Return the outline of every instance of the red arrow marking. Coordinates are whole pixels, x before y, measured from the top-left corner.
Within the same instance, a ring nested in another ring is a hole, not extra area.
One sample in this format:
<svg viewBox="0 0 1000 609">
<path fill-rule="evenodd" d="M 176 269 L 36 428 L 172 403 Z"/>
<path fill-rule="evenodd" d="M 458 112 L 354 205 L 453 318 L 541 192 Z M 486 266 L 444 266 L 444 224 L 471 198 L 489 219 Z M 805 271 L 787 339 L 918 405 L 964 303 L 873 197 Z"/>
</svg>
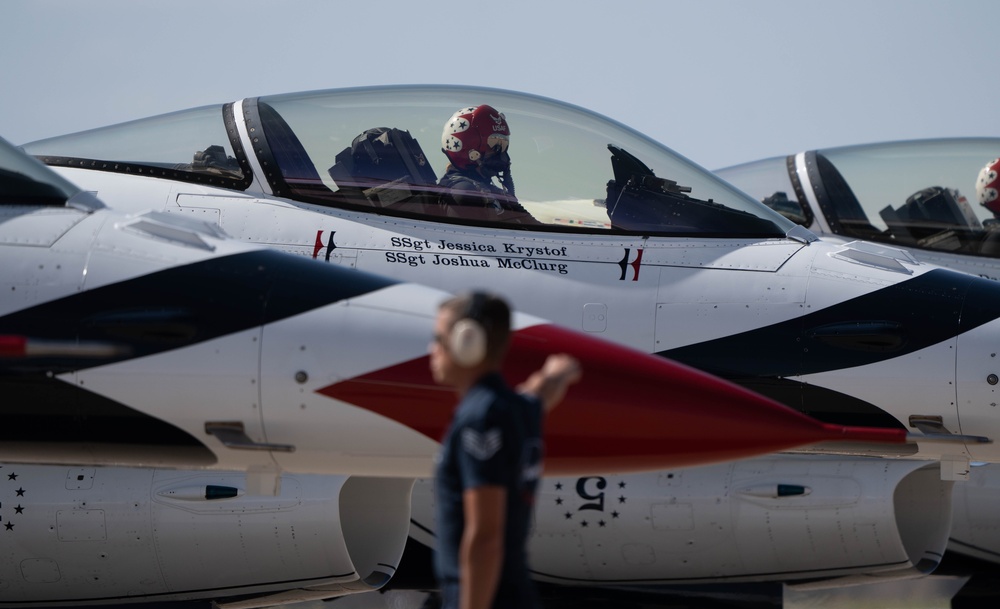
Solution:
<svg viewBox="0 0 1000 609">
<path fill-rule="evenodd" d="M 316 236 L 314 244 L 314 249 L 312 257 L 313 259 L 317 259 L 319 253 L 323 247 L 322 238 L 323 230 L 318 230 Z"/>
<path fill-rule="evenodd" d="M 634 271 L 633 281 L 637 281 L 638 279 L 641 262 L 643 254 L 643 249 L 639 248 L 637 251 L 637 256 L 635 261 L 630 264 Z"/>
</svg>

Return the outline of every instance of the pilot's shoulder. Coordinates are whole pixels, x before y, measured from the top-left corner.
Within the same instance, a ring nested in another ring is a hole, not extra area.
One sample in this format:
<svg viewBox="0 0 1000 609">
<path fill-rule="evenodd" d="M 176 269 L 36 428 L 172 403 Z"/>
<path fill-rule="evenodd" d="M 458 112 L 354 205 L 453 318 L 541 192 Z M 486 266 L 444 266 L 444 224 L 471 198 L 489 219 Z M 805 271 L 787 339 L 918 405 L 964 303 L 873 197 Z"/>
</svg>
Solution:
<svg viewBox="0 0 1000 609">
<path fill-rule="evenodd" d="M 442 177 L 439 182 L 439 186 L 455 190 L 479 191 L 481 188 L 473 178 L 457 173 L 449 173 Z"/>
</svg>

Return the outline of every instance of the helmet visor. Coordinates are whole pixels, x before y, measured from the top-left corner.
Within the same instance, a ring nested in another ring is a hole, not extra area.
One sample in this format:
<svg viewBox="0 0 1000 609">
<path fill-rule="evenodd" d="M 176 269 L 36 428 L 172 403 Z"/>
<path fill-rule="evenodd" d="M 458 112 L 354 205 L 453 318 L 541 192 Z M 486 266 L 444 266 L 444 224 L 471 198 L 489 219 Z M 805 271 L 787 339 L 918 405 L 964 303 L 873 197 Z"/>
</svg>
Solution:
<svg viewBox="0 0 1000 609">
<path fill-rule="evenodd" d="M 509 144 L 509 138 L 507 135 L 499 134 L 490 134 L 487 139 L 487 147 L 498 153 L 503 153 L 507 151 Z"/>
</svg>

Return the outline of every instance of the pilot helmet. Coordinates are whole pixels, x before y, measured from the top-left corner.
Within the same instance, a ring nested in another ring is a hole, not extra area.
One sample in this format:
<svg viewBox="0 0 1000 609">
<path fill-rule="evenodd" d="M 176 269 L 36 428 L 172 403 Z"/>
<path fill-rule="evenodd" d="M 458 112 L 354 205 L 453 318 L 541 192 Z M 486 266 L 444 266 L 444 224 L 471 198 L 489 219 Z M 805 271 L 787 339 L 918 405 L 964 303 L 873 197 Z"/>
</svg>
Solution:
<svg viewBox="0 0 1000 609">
<path fill-rule="evenodd" d="M 1000 158 L 991 161 L 983 167 L 978 176 L 976 187 L 977 196 L 979 203 L 987 208 L 995 214 L 1000 214 Z"/>
<path fill-rule="evenodd" d="M 442 134 L 442 150 L 453 164 L 460 169 L 466 169 L 480 164 L 486 153 L 492 150 L 499 153 L 505 153 L 509 144 L 510 130 L 504 115 L 493 107 L 485 104 L 475 107 L 469 107 L 459 110 L 447 121 Z"/>
</svg>

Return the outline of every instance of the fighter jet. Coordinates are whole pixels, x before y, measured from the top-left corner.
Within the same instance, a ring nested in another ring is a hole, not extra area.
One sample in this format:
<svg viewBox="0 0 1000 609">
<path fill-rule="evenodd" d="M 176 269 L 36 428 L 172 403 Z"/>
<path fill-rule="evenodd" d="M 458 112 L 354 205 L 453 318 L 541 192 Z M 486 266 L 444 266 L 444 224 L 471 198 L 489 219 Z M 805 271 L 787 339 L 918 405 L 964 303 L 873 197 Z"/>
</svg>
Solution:
<svg viewBox="0 0 1000 609">
<path fill-rule="evenodd" d="M 445 293 L 338 265 L 330 265 L 227 238 L 215 224 L 158 211 L 120 215 L 4 144 L 0 244 L 6 264 L 0 276 L 0 386 L 3 392 L 1 456 L 14 462 L 137 465 L 253 470 L 272 482 L 280 471 L 411 477 L 427 474 L 455 402 L 452 392 L 433 385 L 427 361 L 434 314 Z M 738 458 L 801 444 L 845 437 L 894 442 L 905 437 L 877 429 L 850 429 L 813 420 L 768 399 L 685 366 L 521 315 L 516 319 L 507 374 L 520 380 L 541 364 L 547 353 L 565 351 L 577 356 L 588 375 L 565 399 L 566 413 L 556 410 L 547 421 L 548 466 L 554 471 L 637 470 Z M 661 395 L 670 386 L 669 402 Z"/>
<path fill-rule="evenodd" d="M 828 243 L 639 132 L 581 108 L 548 99 L 500 90 L 441 86 L 411 86 L 335 90 L 248 98 L 32 143 L 24 149 L 124 210 L 146 209 L 214 221 L 237 238 L 327 262 L 451 290 L 486 285 L 508 295 L 519 310 L 636 349 L 674 359 L 734 381 L 826 421 L 992 438 L 1000 435 L 1000 420 L 995 415 L 1000 303 L 997 284 L 928 265 L 893 247 Z M 945 476 L 966 476 L 969 460 L 1000 461 L 1000 445 L 970 440 L 963 448 L 931 443 L 879 453 L 945 460 Z M 454 189 L 437 184 L 455 164 L 496 175 L 474 203 L 456 203 Z M 512 160 L 498 169 L 478 162 L 491 157 Z"/>
<path fill-rule="evenodd" d="M 905 248 L 914 259 L 1000 281 L 1000 228 L 993 210 L 1000 211 L 1000 199 L 997 195 L 1000 138 L 954 138 L 879 143 L 815 150 L 718 169 L 717 174 L 781 214 L 830 241 L 864 240 Z M 1000 541 L 995 532 L 995 515 L 1000 496 L 1000 475 L 995 465 L 975 468 L 971 482 L 955 487 L 955 516 L 948 551 L 995 563 L 1000 562 Z"/>
<path fill-rule="evenodd" d="M 1000 279 L 1000 228 L 993 210 L 999 211 L 997 163 L 1000 152 L 1000 138 L 954 138 L 869 144 L 807 151 L 792 155 L 753 162 L 718 170 L 717 174 L 791 220 L 821 236 L 846 242 L 856 240 L 872 241 L 908 250 L 915 259 L 989 278 Z"/>
<path fill-rule="evenodd" d="M 248 608 L 378 589 L 393 575 L 407 540 L 413 473 L 427 473 L 454 398 L 431 385 L 426 356 L 436 306 L 447 293 L 236 241 L 202 220 L 155 211 L 121 214 L 0 140 L 0 246 L 6 265 L 0 276 L 0 419 L 3 431 L 0 503 L 0 534 L 8 537 L 0 556 L 0 606 L 35 606 L 212 600 Z M 899 430 L 857 429 L 818 422 L 754 393 L 696 370 L 519 314 L 507 374 L 520 379 L 552 351 L 566 350 L 579 358 L 587 376 L 546 421 L 547 469 L 554 474 L 681 466 L 759 454 L 808 442 L 847 438 L 884 442 L 903 441 Z"/>
</svg>

